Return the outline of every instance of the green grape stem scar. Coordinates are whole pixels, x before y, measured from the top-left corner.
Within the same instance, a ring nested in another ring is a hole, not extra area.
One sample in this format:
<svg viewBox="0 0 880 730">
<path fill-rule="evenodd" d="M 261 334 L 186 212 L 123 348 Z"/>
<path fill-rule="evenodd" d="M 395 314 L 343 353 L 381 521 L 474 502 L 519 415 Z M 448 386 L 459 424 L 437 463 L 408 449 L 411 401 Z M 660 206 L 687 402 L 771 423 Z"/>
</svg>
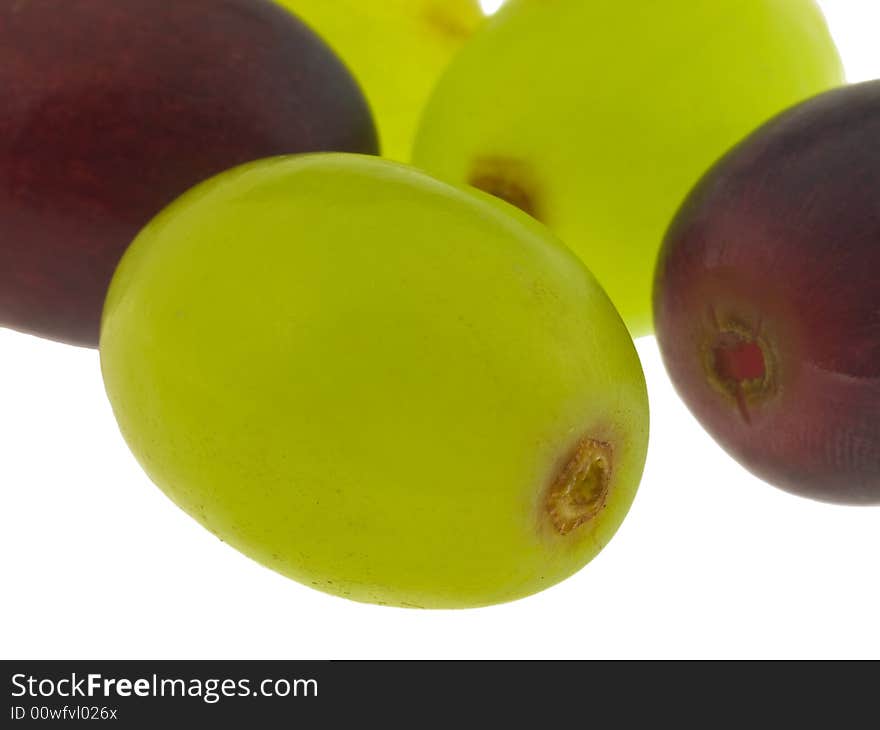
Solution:
<svg viewBox="0 0 880 730">
<path fill-rule="evenodd" d="M 590 521 L 602 512 L 608 500 L 613 464 L 613 450 L 610 444 L 585 437 L 577 446 L 572 456 L 564 466 L 547 494 L 545 508 L 557 533 L 564 536 Z"/>
<path fill-rule="evenodd" d="M 528 184 L 534 177 L 526 163 L 512 158 L 496 157 L 479 158 L 474 164 L 468 180 L 469 184 L 504 201 L 513 205 L 536 219 L 541 220 L 540 210 L 534 184 Z"/>
</svg>

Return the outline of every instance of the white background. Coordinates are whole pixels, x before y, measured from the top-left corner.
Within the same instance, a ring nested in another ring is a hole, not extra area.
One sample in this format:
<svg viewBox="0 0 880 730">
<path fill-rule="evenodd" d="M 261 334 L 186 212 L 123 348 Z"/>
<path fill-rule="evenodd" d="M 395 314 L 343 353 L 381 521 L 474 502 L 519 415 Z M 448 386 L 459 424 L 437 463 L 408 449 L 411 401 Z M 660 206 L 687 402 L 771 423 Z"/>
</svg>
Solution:
<svg viewBox="0 0 880 730">
<path fill-rule="evenodd" d="M 221 543 L 175 507 L 142 474 L 119 435 L 104 393 L 95 352 L 66 347 L 0 329 L 0 658 L 538 658 L 663 657 L 880 657 L 880 508 L 837 508 L 792 497 L 761 483 L 732 462 L 701 430 L 675 395 L 665 375 L 652 337 L 639 341 L 653 408 L 653 435 L 645 478 L 629 518 L 607 549 L 578 575 L 542 594 L 512 604 L 463 612 L 420 612 L 360 605 L 318 593 L 270 572 Z M 875 43 L 880 13 L 874 0 L 831 0 L 823 4 L 853 81 L 880 77 L 880 51 Z"/>
</svg>

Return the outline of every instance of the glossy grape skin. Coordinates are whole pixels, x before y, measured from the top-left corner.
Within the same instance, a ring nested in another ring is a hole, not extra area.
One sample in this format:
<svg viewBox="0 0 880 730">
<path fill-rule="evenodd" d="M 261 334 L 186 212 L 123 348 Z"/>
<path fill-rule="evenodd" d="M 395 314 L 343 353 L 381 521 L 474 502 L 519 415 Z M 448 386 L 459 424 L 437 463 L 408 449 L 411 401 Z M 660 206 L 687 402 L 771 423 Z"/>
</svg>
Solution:
<svg viewBox="0 0 880 730">
<path fill-rule="evenodd" d="M 348 65 L 364 89 L 378 124 L 383 156 L 406 162 L 410 159 L 413 141 L 421 113 L 437 81 L 453 57 L 485 19 L 477 0 L 278 0 L 282 4 L 304 20 L 329 43 Z"/>
<path fill-rule="evenodd" d="M 791 104 L 842 82 L 840 61 L 817 5 L 811 0 L 687 0 L 611 2 L 510 0 L 467 45 L 441 80 L 423 117 L 413 157 L 415 164 L 444 179 L 459 183 L 469 182 L 519 204 L 552 228 L 586 263 L 606 289 L 635 336 L 651 331 L 651 283 L 656 254 L 670 220 L 693 184 L 724 151 L 764 121 Z"/>
<path fill-rule="evenodd" d="M 268 0 L 189 0 L 180 3 L 155 0 L 78 0 L 74 2 L 0 0 L 0 92 L 4 101 L 0 122 L 0 325 L 78 345 L 97 346 L 102 304 L 115 266 L 138 230 L 166 205 L 195 184 L 230 167 L 260 158 L 286 153 L 329 150 L 371 153 L 377 151 L 375 130 L 368 107 L 355 81 L 326 45 L 303 24 Z"/>
<path fill-rule="evenodd" d="M 455 189 L 403 165 L 362 156 L 312 155 L 259 163 L 227 173 L 195 189 L 154 220 L 133 244 L 115 276 L 105 311 L 100 355 L 107 390 L 124 437 L 151 478 L 182 508 L 234 547 L 279 572 L 318 589 L 360 601 L 429 608 L 470 607 L 510 600 L 539 591 L 574 573 L 605 546 L 626 514 L 638 484 L 645 456 L 648 420 L 645 385 L 637 354 L 620 318 L 588 272 L 545 228 L 496 199 Z M 593 518 L 573 528 L 551 512 L 551 500 L 566 468 L 585 447 L 590 458 L 603 456 L 608 500 Z"/>
<path fill-rule="evenodd" d="M 760 477 L 789 491 L 824 501 L 859 504 L 880 504 L 880 152 L 880 81 L 830 91 L 779 116 L 730 152 L 695 189 L 676 218 L 661 253 L 654 293 L 657 337 L 672 380 L 698 419 L 735 458 Z"/>
</svg>

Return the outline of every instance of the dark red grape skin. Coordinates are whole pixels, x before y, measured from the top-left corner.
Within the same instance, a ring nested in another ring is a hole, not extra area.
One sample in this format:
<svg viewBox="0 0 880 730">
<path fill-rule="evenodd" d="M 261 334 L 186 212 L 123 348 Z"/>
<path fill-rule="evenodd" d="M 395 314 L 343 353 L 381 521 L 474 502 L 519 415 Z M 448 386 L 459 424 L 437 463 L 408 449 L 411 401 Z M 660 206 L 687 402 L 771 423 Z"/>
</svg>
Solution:
<svg viewBox="0 0 880 730">
<path fill-rule="evenodd" d="M 238 164 L 274 155 L 318 151 L 377 153 L 377 138 L 369 107 L 349 71 L 316 35 L 284 9 L 269 0 L 0 0 L 0 276 L 0 325 L 74 344 L 96 346 L 103 300 L 115 266 L 138 231 L 166 205 L 195 184 Z"/>
<path fill-rule="evenodd" d="M 697 418 L 727 451 L 755 474 L 786 490 L 824 501 L 859 504 L 880 504 L 880 81 L 876 81 L 833 90 L 785 112 L 738 145 L 707 174 L 687 199 L 669 230 L 658 263 L 654 294 L 656 332 L 663 358 L 675 386 Z"/>
</svg>

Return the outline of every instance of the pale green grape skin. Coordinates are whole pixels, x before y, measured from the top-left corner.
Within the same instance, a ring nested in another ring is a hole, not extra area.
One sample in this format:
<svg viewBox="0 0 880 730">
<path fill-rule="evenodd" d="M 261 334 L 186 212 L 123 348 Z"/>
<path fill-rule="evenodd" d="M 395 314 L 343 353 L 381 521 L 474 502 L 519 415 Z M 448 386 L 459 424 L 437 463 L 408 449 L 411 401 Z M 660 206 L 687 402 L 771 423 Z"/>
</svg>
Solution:
<svg viewBox="0 0 880 730">
<path fill-rule="evenodd" d="M 346 63 L 361 85 L 377 119 L 383 156 L 406 162 L 410 159 L 414 137 L 422 110 L 440 76 L 459 49 L 484 22 L 485 17 L 477 0 L 277 0 L 320 34 Z"/>
<path fill-rule="evenodd" d="M 641 477 L 647 447 L 648 409 L 644 378 L 632 340 L 608 298 L 576 257 L 537 221 L 489 196 L 455 188 L 404 165 L 366 156 L 331 154 L 272 159 L 232 170 L 194 189 L 157 217 L 130 247 L 113 280 L 102 321 L 101 360 L 106 388 L 122 433 L 148 475 L 174 502 L 223 540 L 270 568 L 317 589 L 359 601 L 424 608 L 464 608 L 509 601 L 540 591 L 576 572 L 602 549 L 624 519 Z M 573 529 L 560 529 L 547 500 L 580 444 L 607 444 L 605 506 Z"/>
<path fill-rule="evenodd" d="M 413 162 L 441 178 L 458 184 L 471 183 L 522 202 L 584 260 L 616 305 L 634 336 L 648 334 L 652 328 L 650 291 L 655 261 L 665 230 L 688 191 L 718 157 L 757 126 L 790 105 L 843 82 L 841 63 L 819 7 L 811 0 L 640 0 L 618 3 L 581 0 L 510 0 L 473 38 L 446 71 L 426 109 L 415 146 Z"/>
</svg>

